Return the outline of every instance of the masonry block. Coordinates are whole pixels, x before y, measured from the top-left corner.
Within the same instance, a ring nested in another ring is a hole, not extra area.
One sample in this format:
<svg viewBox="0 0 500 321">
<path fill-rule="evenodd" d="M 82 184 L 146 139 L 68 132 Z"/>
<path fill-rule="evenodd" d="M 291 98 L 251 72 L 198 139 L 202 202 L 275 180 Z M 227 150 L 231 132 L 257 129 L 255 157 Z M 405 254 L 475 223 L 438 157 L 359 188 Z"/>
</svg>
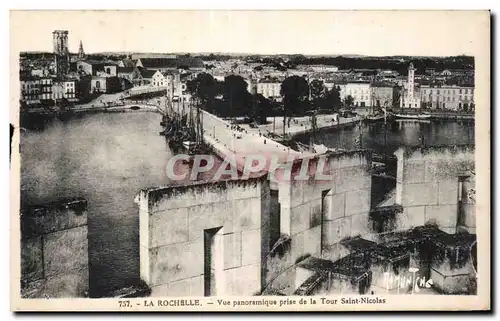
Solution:
<svg viewBox="0 0 500 321">
<path fill-rule="evenodd" d="M 370 208 L 371 195 L 370 190 L 366 189 L 360 189 L 362 190 L 351 191 L 346 193 L 345 208 L 345 216 L 349 216 L 354 214 L 365 213 L 369 212 Z"/>
<path fill-rule="evenodd" d="M 437 161 L 428 160 L 426 163 L 425 179 L 427 183 L 428 182 L 439 180 L 445 180 L 456 179 L 457 177 L 474 168 L 474 160 L 460 160 L 455 158 L 436 160 Z"/>
<path fill-rule="evenodd" d="M 223 235 L 224 241 L 224 269 L 234 268 L 241 266 L 242 256 L 242 251 L 241 232 L 234 233 L 228 234 Z"/>
<path fill-rule="evenodd" d="M 381 253 L 376 261 L 372 266 L 371 270 L 373 274 L 372 283 L 379 288 L 389 291 L 399 288 L 404 294 L 404 290 L 408 287 L 409 282 L 411 285 L 413 275 L 409 272 L 410 262 L 410 255 L 409 251 L 403 248 L 397 249 L 389 249 L 386 251 Z"/>
<path fill-rule="evenodd" d="M 204 296 L 204 275 L 194 277 L 173 282 L 157 286 L 151 288 L 151 297 L 176 296 Z"/>
<path fill-rule="evenodd" d="M 30 239 L 25 239 L 21 241 L 21 272 L 22 280 L 28 282 L 43 278 L 44 274 L 42 244 L 42 237 L 38 236 Z"/>
<path fill-rule="evenodd" d="M 429 183 L 425 183 L 405 184 L 403 187 L 403 204 L 400 204 L 405 207 L 409 206 L 430 205 L 437 205 L 438 197 L 438 189 L 437 182 L 431 182 Z"/>
<path fill-rule="evenodd" d="M 325 219 L 328 220 L 332 220 L 346 216 L 345 215 L 345 193 L 339 193 L 341 194 L 326 195 L 328 196 L 324 199 L 326 200 L 326 204 L 328 204 L 328 209 L 325 213 Z"/>
<path fill-rule="evenodd" d="M 295 207 L 291 209 L 290 224 L 291 222 L 290 231 L 291 235 L 294 235 L 303 231 L 309 228 L 310 224 L 310 213 L 311 207 L 310 203 L 306 203 Z"/>
<path fill-rule="evenodd" d="M 65 229 L 82 226 L 87 224 L 87 217 L 86 204 L 78 204 L 76 201 L 73 205 L 71 203 L 66 206 L 61 206 L 51 211 L 44 217 L 43 230 L 44 234 Z"/>
<path fill-rule="evenodd" d="M 66 273 L 68 271 L 88 267 L 88 251 L 87 226 L 82 226 L 47 234 L 44 238 L 44 246 L 43 250 L 44 254 L 44 266 L 45 276 L 49 276 Z"/>
<path fill-rule="evenodd" d="M 52 203 L 37 207 L 21 212 L 21 233 L 24 238 L 29 238 L 34 236 L 46 234 L 57 231 L 85 225 L 87 224 L 87 213 L 86 209 L 87 205 L 86 201 L 82 199 L 76 199 L 69 201 Z"/>
<path fill-rule="evenodd" d="M 457 222 L 458 208 L 456 204 L 454 205 L 444 205 L 426 206 L 425 212 L 426 214 L 426 223 L 428 222 L 437 224 L 439 228 L 456 228 Z"/>
<path fill-rule="evenodd" d="M 295 262 L 296 259 L 305 254 L 306 254 L 303 233 L 299 233 L 292 236 L 291 237 L 290 257 L 292 262 Z"/>
<path fill-rule="evenodd" d="M 352 237 L 359 236 L 366 236 L 372 233 L 370 226 L 369 217 L 368 213 L 364 213 L 360 214 L 352 215 L 351 218 L 352 222 L 351 223 L 351 235 Z"/>
<path fill-rule="evenodd" d="M 425 176 L 423 175 L 425 172 L 425 161 L 421 160 L 418 160 L 414 161 L 406 161 L 403 167 L 403 179 L 405 183 L 421 183 L 425 182 Z"/>
<path fill-rule="evenodd" d="M 329 260 L 334 261 L 338 260 L 350 254 L 351 254 L 351 250 L 345 246 L 342 242 L 336 242 L 338 243 L 331 244 L 327 244 L 323 243 L 322 253 L 321 258 Z"/>
<path fill-rule="evenodd" d="M 178 208 L 163 211 L 159 211 L 150 216 L 149 221 L 149 235 L 150 239 L 149 241 L 150 247 L 154 247 L 183 242 L 187 242 L 189 238 L 188 225 L 188 208 Z"/>
<path fill-rule="evenodd" d="M 224 233 L 231 233 L 235 231 L 234 225 L 234 214 L 235 214 L 233 202 L 228 202 L 222 203 L 214 203 L 189 207 L 188 216 L 189 220 L 188 224 L 189 228 L 189 240 L 192 241 L 203 237 L 203 230 L 224 226 Z"/>
<path fill-rule="evenodd" d="M 28 287 L 23 289 L 21 295 L 24 298 L 72 298 L 87 297 L 89 289 L 89 278 L 88 267 L 84 267 L 74 270 L 66 271 L 65 273 L 41 279 L 29 284 Z"/>
<path fill-rule="evenodd" d="M 469 264 L 461 268 L 455 269 L 450 268 L 446 263 L 439 266 L 435 266 L 431 267 L 431 279 L 433 280 L 434 286 L 437 290 L 446 294 L 475 294 L 477 285 L 476 282 L 476 277 L 471 265 Z"/>
<path fill-rule="evenodd" d="M 302 181 L 295 181 L 291 183 L 290 194 L 290 206 L 293 207 L 303 204 L 304 196 L 304 192 L 303 188 L 304 182 Z M 280 192 L 281 194 L 281 189 Z"/>
<path fill-rule="evenodd" d="M 438 181 L 438 205 L 454 205 L 458 203 L 458 178 L 453 179 L 443 180 Z"/>
<path fill-rule="evenodd" d="M 313 228 L 311 228 L 303 232 L 304 242 L 304 250 L 306 253 L 310 253 L 312 255 L 319 256 L 321 253 L 321 239 L 322 225 L 321 227 L 320 225 Z"/>
<path fill-rule="evenodd" d="M 239 199 L 250 198 L 260 198 L 261 192 L 262 191 L 261 186 L 261 182 L 257 180 L 240 181 L 230 181 L 226 182 L 227 186 L 225 192 L 227 200 Z"/>
<path fill-rule="evenodd" d="M 464 227 L 475 228 L 476 226 L 476 218 L 475 211 L 476 207 L 475 204 L 462 204 L 461 209 L 461 213 L 462 213 L 461 217 L 461 221 Z"/>
<path fill-rule="evenodd" d="M 261 259 L 261 245 L 260 247 L 261 239 L 261 229 L 245 231 L 241 232 L 242 244 L 242 266 L 252 264 L 259 263 Z"/>
<path fill-rule="evenodd" d="M 161 188 L 150 190 L 148 193 L 149 208 L 150 212 L 164 211 L 169 209 L 182 208 L 210 203 L 218 203 L 230 200 L 227 195 L 226 182 L 220 182 L 209 186 L 203 185 L 181 186 L 175 187 Z"/>
<path fill-rule="evenodd" d="M 225 295 L 249 296 L 253 295 L 261 290 L 260 275 L 261 273 L 260 264 L 255 264 L 253 265 L 243 266 L 239 268 L 224 271 L 225 283 Z"/>
<path fill-rule="evenodd" d="M 350 168 L 341 169 L 334 172 L 334 176 L 335 192 L 340 193 L 354 190 L 358 190 L 366 188 L 370 188 L 371 184 L 371 175 L 367 172 L 365 168 L 361 167 L 348 167 Z"/>
<path fill-rule="evenodd" d="M 240 231 L 252 229 L 257 229 L 261 227 L 261 208 L 262 204 L 260 198 L 248 198 L 244 199 L 235 200 L 235 213 L 234 213 L 237 217 L 235 223 L 235 230 Z"/>
<path fill-rule="evenodd" d="M 406 207 L 403 209 L 403 213 L 396 214 L 396 221 L 397 219 L 396 228 L 397 230 L 401 230 L 410 229 L 414 227 L 421 226 L 425 225 L 425 206 L 413 206 L 411 207 Z"/>
<path fill-rule="evenodd" d="M 329 221 L 324 221 L 323 228 L 323 244 L 327 245 L 331 245 L 336 243 L 345 238 L 351 236 L 351 217 L 347 217 Z"/>
<path fill-rule="evenodd" d="M 181 243 L 150 249 L 150 272 L 151 270 L 150 286 L 154 286 L 164 284 L 170 282 L 193 277 L 198 276 L 204 273 L 204 242 L 203 238 L 200 238 L 193 242 L 185 243 Z"/>
</svg>

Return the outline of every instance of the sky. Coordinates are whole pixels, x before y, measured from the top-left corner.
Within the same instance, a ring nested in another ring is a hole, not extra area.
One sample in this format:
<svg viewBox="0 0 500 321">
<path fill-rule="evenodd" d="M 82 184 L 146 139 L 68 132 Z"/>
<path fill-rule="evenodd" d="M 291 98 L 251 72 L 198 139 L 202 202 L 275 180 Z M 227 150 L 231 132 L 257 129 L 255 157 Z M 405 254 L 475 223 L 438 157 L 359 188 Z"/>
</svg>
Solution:
<svg viewBox="0 0 500 321">
<path fill-rule="evenodd" d="M 110 51 L 150 52 L 215 52 L 277 54 L 329 54 L 394 55 L 421 55 L 442 56 L 466 54 L 475 56 L 489 37 L 489 12 L 483 11 L 288 11 L 11 11 L 10 18 L 11 47 L 16 51 L 52 51 L 52 31 L 58 29 L 69 30 L 69 50 L 76 53 L 81 39 L 86 53 Z"/>
</svg>

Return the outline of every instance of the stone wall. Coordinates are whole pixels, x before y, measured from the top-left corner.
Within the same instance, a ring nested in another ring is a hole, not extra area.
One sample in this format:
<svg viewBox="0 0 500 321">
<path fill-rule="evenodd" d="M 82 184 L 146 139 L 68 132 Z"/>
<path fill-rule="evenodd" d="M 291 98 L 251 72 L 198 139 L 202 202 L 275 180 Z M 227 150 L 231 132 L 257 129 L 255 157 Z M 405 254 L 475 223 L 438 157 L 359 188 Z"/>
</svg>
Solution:
<svg viewBox="0 0 500 321">
<path fill-rule="evenodd" d="M 283 180 L 278 182 L 280 210 L 280 233 L 290 238 L 290 246 L 286 249 L 290 252 L 283 254 L 287 259 L 282 262 L 282 266 L 276 270 L 286 271 L 290 270 L 290 264 L 297 264 L 304 256 L 326 257 L 330 259 L 338 259 L 337 255 L 347 253 L 340 251 L 331 251 L 331 247 L 346 237 L 369 234 L 369 219 L 371 187 L 371 175 L 368 170 L 371 160 L 371 154 L 367 151 L 352 151 L 354 152 L 331 153 L 309 160 L 312 176 L 310 180 Z M 323 175 L 331 175 L 330 179 L 322 180 L 317 171 L 317 165 L 321 162 L 325 163 Z M 284 287 L 293 293 L 300 284 L 289 284 L 285 286 L 281 284 L 281 291 Z M 291 275 L 288 280 L 293 283 L 296 275 Z"/>
<path fill-rule="evenodd" d="M 84 297 L 88 296 L 89 284 L 89 269 L 87 227 L 87 202 L 82 199 L 69 200 L 30 208 L 21 213 L 21 296 L 27 298 L 61 298 Z"/>
<path fill-rule="evenodd" d="M 268 180 L 259 178 L 242 181 L 201 182 L 190 185 L 150 189 L 141 191 L 136 200 L 140 209 L 140 262 L 141 278 L 152 288 L 151 296 L 192 296 L 215 295 L 251 295 L 260 291 L 265 267 L 260 263 L 268 253 L 270 193 Z"/>
<path fill-rule="evenodd" d="M 398 159 L 398 163 L 396 191 L 396 203 L 403 206 L 403 213 L 398 218 L 397 228 L 402 230 L 430 223 L 436 224 L 439 228 L 448 233 L 455 233 L 457 227 L 459 207 L 459 182 L 475 167 L 474 146 L 444 146 L 442 147 L 408 148 L 400 148 L 395 154 Z"/>
</svg>

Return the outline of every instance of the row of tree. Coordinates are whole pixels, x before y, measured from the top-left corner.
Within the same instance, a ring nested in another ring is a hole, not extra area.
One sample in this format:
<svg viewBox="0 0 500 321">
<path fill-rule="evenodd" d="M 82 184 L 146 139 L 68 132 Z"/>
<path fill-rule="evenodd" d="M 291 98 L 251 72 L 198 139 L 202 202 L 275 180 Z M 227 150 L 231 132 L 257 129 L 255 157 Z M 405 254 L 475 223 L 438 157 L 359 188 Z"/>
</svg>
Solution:
<svg viewBox="0 0 500 321">
<path fill-rule="evenodd" d="M 303 115 L 308 112 L 320 110 L 330 112 L 338 111 L 342 105 L 352 106 L 353 99 L 350 95 L 342 102 L 340 96 L 340 87 L 327 89 L 322 80 L 314 80 L 309 84 L 302 76 L 288 76 L 281 84 L 280 94 L 283 99 L 282 104 L 258 94 L 255 89 L 250 93 L 248 89 L 248 84 L 243 77 L 236 75 L 229 75 L 221 82 L 213 78 L 210 74 L 201 73 L 187 83 L 187 91 L 198 99 L 204 109 L 222 117 L 249 117 L 259 122 L 264 122 L 267 116 L 280 115 L 292 116 Z"/>
</svg>

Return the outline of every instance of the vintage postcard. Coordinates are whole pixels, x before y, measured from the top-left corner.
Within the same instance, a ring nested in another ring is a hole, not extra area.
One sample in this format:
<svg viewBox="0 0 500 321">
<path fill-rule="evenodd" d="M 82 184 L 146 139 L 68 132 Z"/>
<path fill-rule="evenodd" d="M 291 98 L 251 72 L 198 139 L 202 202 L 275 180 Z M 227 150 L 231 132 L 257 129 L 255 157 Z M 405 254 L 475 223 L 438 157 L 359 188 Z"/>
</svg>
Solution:
<svg viewBox="0 0 500 321">
<path fill-rule="evenodd" d="M 11 121 L 15 129 L 12 143 L 10 227 L 11 239 L 11 310 L 16 311 L 352 311 L 383 310 L 490 310 L 490 11 L 150 11 L 10 11 Z"/>
</svg>

